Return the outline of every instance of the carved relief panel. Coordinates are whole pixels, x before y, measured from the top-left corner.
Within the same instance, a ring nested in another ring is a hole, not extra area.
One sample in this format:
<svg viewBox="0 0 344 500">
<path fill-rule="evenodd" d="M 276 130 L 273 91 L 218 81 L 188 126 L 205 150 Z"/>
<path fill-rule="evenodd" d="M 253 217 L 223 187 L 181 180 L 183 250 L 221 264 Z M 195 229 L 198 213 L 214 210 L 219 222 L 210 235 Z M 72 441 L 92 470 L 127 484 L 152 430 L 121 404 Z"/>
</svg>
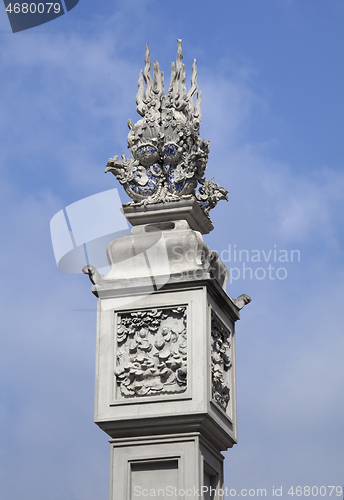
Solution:
<svg viewBox="0 0 344 500">
<path fill-rule="evenodd" d="M 186 328 L 187 310 L 185 306 L 117 313 L 117 355 L 115 372 L 117 391 L 117 399 L 125 399 L 144 396 L 181 393 L 187 390 L 187 332 Z"/>
<path fill-rule="evenodd" d="M 212 399 L 226 412 L 231 397 L 230 390 L 230 378 L 232 366 L 231 355 L 231 332 L 220 320 L 213 310 L 211 316 L 211 367 L 212 389 Z"/>
</svg>

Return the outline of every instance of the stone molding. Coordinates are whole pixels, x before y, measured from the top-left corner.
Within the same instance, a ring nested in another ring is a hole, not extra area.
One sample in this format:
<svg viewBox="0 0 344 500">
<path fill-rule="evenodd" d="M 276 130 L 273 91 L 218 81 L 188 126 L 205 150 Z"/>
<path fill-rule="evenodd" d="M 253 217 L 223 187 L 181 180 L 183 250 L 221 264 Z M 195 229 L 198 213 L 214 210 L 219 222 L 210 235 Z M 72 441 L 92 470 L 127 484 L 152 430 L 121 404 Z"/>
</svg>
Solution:
<svg viewBox="0 0 344 500">
<path fill-rule="evenodd" d="M 125 205 L 123 208 L 123 212 L 130 223 L 134 226 L 146 224 L 154 224 L 163 222 L 185 220 L 188 222 L 189 227 L 193 230 L 198 231 L 202 234 L 207 234 L 213 230 L 213 226 L 209 218 L 204 213 L 197 202 L 191 199 L 184 199 L 182 200 L 174 201 L 167 204 L 165 203 L 160 203 L 149 205 Z M 162 225 L 160 229 L 164 229 Z"/>
</svg>

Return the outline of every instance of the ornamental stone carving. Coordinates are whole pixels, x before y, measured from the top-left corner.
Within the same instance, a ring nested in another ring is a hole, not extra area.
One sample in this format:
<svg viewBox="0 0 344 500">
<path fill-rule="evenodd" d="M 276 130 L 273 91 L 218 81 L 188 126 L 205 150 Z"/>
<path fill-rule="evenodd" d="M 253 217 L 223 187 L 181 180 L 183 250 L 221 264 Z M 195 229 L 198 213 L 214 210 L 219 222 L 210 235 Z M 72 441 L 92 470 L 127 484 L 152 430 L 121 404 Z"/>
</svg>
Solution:
<svg viewBox="0 0 344 500">
<path fill-rule="evenodd" d="M 227 190 L 214 183 L 213 179 L 207 180 L 204 176 L 207 164 L 210 143 L 200 138 L 199 133 L 201 118 L 201 90 L 198 93 L 196 59 L 192 65 L 191 88 L 186 92 L 185 77 L 185 68 L 180 40 L 178 40 L 177 64 L 171 63 L 171 76 L 167 96 L 164 89 L 164 75 L 160 68 L 158 60 L 154 62 L 153 79 L 150 74 L 151 68 L 150 55 L 148 44 L 146 48 L 144 70 L 140 72 L 136 99 L 137 111 L 142 118 L 134 125 L 129 119 L 128 146 L 132 156 L 127 158 L 123 152 L 121 161 L 117 156 L 108 160 L 106 172 L 111 172 L 121 184 L 129 196 L 134 200 L 131 204 L 136 205 L 175 201 L 182 199 L 192 199 L 197 201 L 206 215 L 222 199 L 227 200 Z M 195 190 L 199 184 L 199 191 Z"/>
<path fill-rule="evenodd" d="M 225 327 L 213 311 L 212 310 L 211 327 L 211 360 L 212 382 L 212 399 L 225 411 L 226 411 L 230 398 L 230 393 L 229 372 L 232 365 L 230 355 L 231 344 L 230 341 L 231 332 Z"/>
<path fill-rule="evenodd" d="M 115 374 L 118 390 L 118 398 L 127 398 L 156 395 L 181 393 L 185 391 L 187 386 L 187 342 L 186 319 L 186 307 L 177 307 L 166 309 L 156 309 L 118 314 L 117 335 L 117 360 Z"/>
</svg>

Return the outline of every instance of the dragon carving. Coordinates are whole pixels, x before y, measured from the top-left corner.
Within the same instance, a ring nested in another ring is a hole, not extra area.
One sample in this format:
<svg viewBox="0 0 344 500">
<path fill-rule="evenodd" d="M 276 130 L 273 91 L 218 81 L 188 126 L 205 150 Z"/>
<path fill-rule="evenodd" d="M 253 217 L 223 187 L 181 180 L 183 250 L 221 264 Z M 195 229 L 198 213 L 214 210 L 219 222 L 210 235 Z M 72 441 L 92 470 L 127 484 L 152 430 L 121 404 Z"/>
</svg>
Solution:
<svg viewBox="0 0 344 500">
<path fill-rule="evenodd" d="M 123 152 L 121 160 L 116 156 L 108 161 L 105 172 L 112 172 L 136 205 L 174 201 L 184 198 L 195 199 L 206 214 L 222 199 L 228 200 L 226 190 L 210 180 L 204 178 L 209 152 L 209 142 L 199 138 L 199 132 L 201 117 L 201 90 L 198 93 L 196 59 L 192 67 L 191 88 L 186 92 L 185 77 L 181 40 L 178 40 L 177 64 L 171 63 L 171 77 L 167 96 L 164 89 L 164 75 L 160 68 L 158 60 L 154 62 L 153 79 L 151 75 L 150 53 L 147 43 L 144 70 L 140 72 L 136 99 L 137 111 L 142 118 L 135 125 L 129 120 L 128 146 L 132 156 L 127 158 Z M 195 189 L 200 185 L 198 193 Z"/>
</svg>

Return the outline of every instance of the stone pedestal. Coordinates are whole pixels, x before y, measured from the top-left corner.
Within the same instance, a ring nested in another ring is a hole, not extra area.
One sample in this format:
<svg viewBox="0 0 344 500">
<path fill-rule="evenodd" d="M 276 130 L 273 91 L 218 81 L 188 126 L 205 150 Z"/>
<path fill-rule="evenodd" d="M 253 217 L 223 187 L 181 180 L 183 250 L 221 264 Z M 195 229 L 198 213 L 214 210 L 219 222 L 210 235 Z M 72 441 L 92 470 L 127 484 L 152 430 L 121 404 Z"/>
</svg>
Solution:
<svg viewBox="0 0 344 500">
<path fill-rule="evenodd" d="M 233 446 L 236 440 L 235 347 L 234 324 L 239 318 L 239 304 L 226 294 L 225 289 L 228 273 L 226 267 L 206 245 L 199 230 L 206 222 L 198 219 L 201 213 L 187 206 L 187 215 L 183 215 L 181 202 L 175 213 L 163 214 L 159 223 L 159 210 L 166 212 L 164 204 L 155 206 L 154 223 L 147 223 L 147 210 L 143 207 L 137 207 L 132 235 L 113 241 L 108 247 L 107 252 L 111 270 L 107 275 L 100 276 L 91 265 L 84 268 L 93 283 L 92 291 L 98 298 L 95 415 L 95 422 L 110 436 L 111 459 L 110 500 L 130 500 L 142 496 L 152 496 L 176 498 L 213 498 L 216 491 L 223 488 L 223 458 L 220 452 Z"/>
<path fill-rule="evenodd" d="M 166 497 L 176 500 L 183 498 L 203 498 L 207 500 L 218 496 L 217 494 L 223 487 L 223 456 L 199 433 L 183 433 L 158 436 L 135 438 L 125 438 L 110 440 L 111 450 L 110 483 L 110 499 L 128 499 L 133 500 L 138 498 L 153 497 L 161 498 Z"/>
</svg>

